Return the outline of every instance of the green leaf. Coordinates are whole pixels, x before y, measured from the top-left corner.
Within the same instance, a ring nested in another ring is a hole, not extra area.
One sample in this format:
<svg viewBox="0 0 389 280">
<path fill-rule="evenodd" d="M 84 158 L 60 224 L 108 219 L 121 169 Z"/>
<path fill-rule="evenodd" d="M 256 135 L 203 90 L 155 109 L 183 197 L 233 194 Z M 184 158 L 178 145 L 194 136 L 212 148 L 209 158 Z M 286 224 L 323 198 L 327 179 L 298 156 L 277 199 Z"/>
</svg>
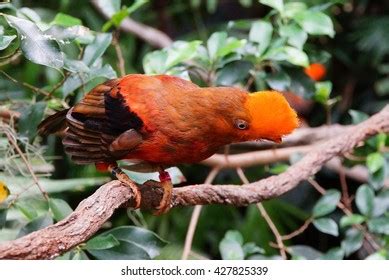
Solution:
<svg viewBox="0 0 389 280">
<path fill-rule="evenodd" d="M 90 68 L 82 61 L 78 60 L 74 60 L 66 58 L 65 57 L 64 64 L 65 62 L 64 68 L 70 72 L 74 73 L 83 72 L 89 72 L 90 70 Z"/>
<path fill-rule="evenodd" d="M 11 11 L 15 11 L 17 10 L 14 5 L 13 5 L 10 3 L 0 3 L 0 10 L 6 9 L 10 9 Z"/>
<path fill-rule="evenodd" d="M 246 40 L 238 40 L 237 38 L 229 37 L 226 41 L 224 45 L 220 46 L 221 47 L 217 50 L 217 54 L 216 54 L 218 58 L 221 58 L 230 54 L 236 51 L 246 43 Z"/>
<path fill-rule="evenodd" d="M 286 171 L 289 167 L 289 165 L 288 164 L 278 163 L 280 164 L 276 164 L 272 166 L 269 170 L 270 173 L 273 174 L 280 174 Z"/>
<path fill-rule="evenodd" d="M 368 119 L 369 117 L 370 116 L 365 113 L 360 111 L 354 110 L 349 110 L 349 113 L 352 118 L 352 122 L 353 124 L 357 124 L 362 122 Z"/>
<path fill-rule="evenodd" d="M 318 218 L 320 219 L 316 219 L 313 221 L 313 225 L 320 231 L 334 236 L 338 236 L 338 227 L 335 221 L 329 218 Z"/>
<path fill-rule="evenodd" d="M 158 50 L 160 51 L 156 51 L 148 53 L 143 59 L 143 67 L 145 74 L 151 75 L 154 74 L 162 74 L 166 72 L 166 63 L 167 57 L 168 55 L 166 50 Z"/>
<path fill-rule="evenodd" d="M 336 209 L 338 203 L 339 203 L 341 196 L 340 192 L 332 189 L 333 190 L 328 190 L 323 197 L 322 197 L 318 200 L 313 208 L 313 216 L 316 218 L 324 216 L 332 212 Z"/>
<path fill-rule="evenodd" d="M 387 189 L 382 191 L 375 197 L 374 202 L 374 207 L 373 216 L 376 217 L 380 216 L 388 212 L 389 212 L 389 190 Z"/>
<path fill-rule="evenodd" d="M 105 14 L 110 17 L 120 10 L 121 4 L 121 0 L 108 0 L 110 1 L 104 0 L 96 0 L 96 4 L 101 8 L 104 13 Z"/>
<path fill-rule="evenodd" d="M 308 37 L 307 33 L 303 30 L 296 24 L 292 24 L 288 25 L 285 25 L 281 26 L 279 30 L 280 36 L 287 38 L 287 42 L 292 46 L 296 47 L 298 49 L 302 50 L 303 47 Z"/>
<path fill-rule="evenodd" d="M 370 219 L 367 223 L 370 232 L 381 234 L 388 236 L 389 234 L 389 217 L 385 216 L 381 217 Z"/>
<path fill-rule="evenodd" d="M 216 32 L 212 34 L 208 40 L 207 43 L 208 54 L 211 61 L 215 61 L 217 59 L 218 53 L 220 48 L 226 44 L 227 37 L 227 33 L 225 32 Z"/>
<path fill-rule="evenodd" d="M 376 137 L 377 143 L 376 141 L 376 146 L 377 150 L 380 150 L 384 148 L 386 144 L 387 139 L 389 139 L 389 134 L 383 133 L 384 132 L 377 134 Z"/>
<path fill-rule="evenodd" d="M 33 220 L 28 223 L 23 227 L 21 229 L 18 234 L 17 238 L 19 238 L 26 235 L 30 233 L 46 227 L 53 224 L 53 222 L 52 218 L 48 215 L 43 215 Z"/>
<path fill-rule="evenodd" d="M 8 209 L 6 208 L 4 208 L 0 207 L 0 231 L 3 228 L 6 222 L 7 214 Z"/>
<path fill-rule="evenodd" d="M 72 213 L 73 210 L 72 209 L 68 204 L 67 202 L 61 199 L 57 199 L 51 198 L 49 200 L 49 206 L 53 215 L 54 219 L 57 221 L 59 221 L 65 218 Z"/>
<path fill-rule="evenodd" d="M 33 206 L 28 204 L 27 201 L 21 200 L 19 200 L 14 204 L 17 209 L 29 220 L 33 220 L 38 217 L 38 213 L 37 212 Z"/>
<path fill-rule="evenodd" d="M 342 260 L 344 257 L 344 253 L 343 249 L 339 247 L 335 247 L 326 252 L 320 259 L 325 260 Z"/>
<path fill-rule="evenodd" d="M 326 81 L 322 82 L 316 82 L 315 85 L 315 89 L 316 89 L 314 98 L 315 100 L 316 101 L 322 104 L 327 104 L 328 101 L 332 90 L 332 83 L 329 81 Z"/>
<path fill-rule="evenodd" d="M 109 235 L 99 235 L 87 241 L 85 248 L 87 250 L 100 250 L 109 249 L 113 247 L 117 246 L 121 243 L 111 234 L 107 234 Z"/>
<path fill-rule="evenodd" d="M 273 27 L 269 22 L 261 20 L 262 21 L 257 21 L 252 24 L 249 34 L 249 41 L 254 42 L 259 44 L 257 54 L 255 55 L 260 56 L 261 56 L 268 47 L 270 43 L 272 37 L 273 31 Z"/>
<path fill-rule="evenodd" d="M 45 32 L 46 35 L 51 37 L 51 38 L 55 39 L 63 45 L 66 45 L 74 41 L 81 44 L 90 44 L 94 41 L 95 37 L 91 30 L 87 27 L 78 25 L 79 26 L 66 27 L 55 25 L 53 26 L 52 26 L 47 30 Z M 65 58 L 63 59 L 66 59 L 66 55 Z"/>
<path fill-rule="evenodd" d="M 363 242 L 363 235 L 359 230 L 352 228 L 348 230 L 347 229 L 346 235 L 342 242 L 341 241 L 341 246 L 344 251 L 346 256 L 348 256 L 356 251 L 362 246 Z"/>
<path fill-rule="evenodd" d="M 25 7 L 23 7 L 16 10 L 16 16 L 20 18 L 26 19 L 35 23 L 39 23 L 42 21 L 40 16 L 39 16 L 37 12 L 32 9 Z"/>
<path fill-rule="evenodd" d="M 128 8 L 124 6 L 121 10 L 117 9 L 117 5 L 115 2 L 115 7 L 111 7 L 109 11 L 109 12 L 111 19 L 104 24 L 102 30 L 104 32 L 108 31 L 112 26 L 113 24 L 115 27 L 119 27 L 122 21 L 128 16 L 138 9 L 143 5 L 149 1 L 147 0 L 137 0 L 129 7 Z M 99 3 L 99 6 L 103 6 L 106 4 L 104 3 Z M 120 0 L 118 4 L 120 8 Z"/>
<path fill-rule="evenodd" d="M 64 65 L 63 56 L 56 41 L 49 38 L 43 34 L 43 33 L 33 22 L 19 18 L 9 15 L 4 16 L 8 22 L 12 27 L 16 29 L 20 36 L 21 46 L 24 56 L 32 62 L 54 68 L 59 69 Z"/>
<path fill-rule="evenodd" d="M 373 188 L 375 190 L 379 190 L 384 186 L 386 178 L 388 178 L 389 166 L 388 162 L 387 164 L 386 162 L 379 170 L 373 173 L 369 172 L 369 183 Z"/>
<path fill-rule="evenodd" d="M 102 32 L 108 32 L 109 30 L 112 26 L 119 27 L 122 21 L 129 15 L 127 10 L 128 9 L 124 8 L 112 15 L 111 19 L 104 24 L 102 28 Z"/>
<path fill-rule="evenodd" d="M 245 255 L 242 247 L 243 243 L 243 238 L 241 234 L 237 231 L 231 230 L 226 233 L 224 237 L 221 241 L 219 245 L 219 248 L 221 256 L 223 260 L 243 260 Z"/>
<path fill-rule="evenodd" d="M 167 57 L 165 63 L 166 70 L 178 64 L 186 61 L 191 59 L 192 58 L 196 55 L 196 50 L 201 43 L 201 41 L 195 41 L 187 42 L 181 41 L 177 41 L 173 43 L 173 45 L 168 49 L 167 53 Z"/>
<path fill-rule="evenodd" d="M 154 233 L 148 230 L 142 228 L 131 226 L 121 226 L 108 231 L 103 233 L 103 236 L 111 234 L 118 240 L 122 243 L 123 241 L 135 244 L 138 247 L 143 250 L 148 254 L 150 258 L 154 258 L 158 255 L 161 248 L 167 244 L 166 242 Z"/>
<path fill-rule="evenodd" d="M 259 247 L 253 242 L 251 242 L 244 244 L 242 247 L 244 254 L 245 257 L 247 257 L 254 254 L 265 254 L 265 250 L 263 248 Z"/>
<path fill-rule="evenodd" d="M 368 185 L 364 184 L 358 188 L 358 189 L 356 193 L 356 204 L 360 212 L 366 216 L 371 216 L 372 212 L 373 212 L 374 200 L 374 192 Z"/>
<path fill-rule="evenodd" d="M 314 35 L 327 35 L 333 37 L 335 33 L 332 21 L 330 17 L 325 14 L 321 12 L 317 11 L 306 10 L 296 14 L 293 19 L 309 34 Z"/>
<path fill-rule="evenodd" d="M 309 246 L 301 245 L 293 245 L 295 246 L 291 246 L 287 247 L 289 248 L 294 259 L 305 259 L 310 260 L 319 259 L 321 256 L 322 258 L 322 253 L 313 248 Z"/>
<path fill-rule="evenodd" d="M 340 225 L 342 228 L 357 224 L 360 224 L 364 222 L 365 221 L 365 217 L 361 215 L 357 214 L 352 214 L 348 216 L 347 215 L 343 216 L 340 221 Z"/>
<path fill-rule="evenodd" d="M 259 2 L 263 4 L 271 7 L 279 11 L 279 12 L 283 12 L 284 10 L 284 4 L 283 0 L 259 0 Z"/>
<path fill-rule="evenodd" d="M 77 25 L 82 25 L 82 21 L 79 19 L 69 15 L 62 13 L 58 13 L 50 24 L 51 25 L 57 25 L 67 27 L 69 27 Z"/>
<path fill-rule="evenodd" d="M 29 106 L 25 109 L 23 111 L 18 122 L 18 126 L 20 134 L 29 138 L 30 142 L 34 139 L 37 134 L 37 127 L 38 125 L 41 121 L 42 120 L 47 103 L 45 102 L 38 102 Z"/>
<path fill-rule="evenodd" d="M 299 49 L 294 47 L 287 46 L 283 48 L 286 55 L 286 60 L 292 64 L 299 66 L 307 67 L 309 64 L 309 60 L 307 54 L 303 51 Z"/>
<path fill-rule="evenodd" d="M 239 60 L 240 61 L 235 61 L 228 64 L 227 65 L 217 72 L 217 76 L 216 83 L 217 85 L 230 86 L 243 81 L 248 75 L 249 74 L 249 70 L 252 68 L 252 64 L 250 62 Z"/>
<path fill-rule="evenodd" d="M 0 50 L 2 50 L 6 49 L 17 36 L 15 35 L 4 35 L 4 27 L 2 26 L 0 26 Z"/>
<path fill-rule="evenodd" d="M 371 153 L 367 156 L 366 163 L 367 166 L 371 174 L 376 172 L 384 166 L 385 162 L 385 160 L 382 154 L 378 152 L 374 152 L 376 153 Z"/>
<path fill-rule="evenodd" d="M 72 255 L 71 260 L 89 260 L 89 258 L 84 251 L 78 250 L 73 254 L 73 257 Z"/>
<path fill-rule="evenodd" d="M 266 81 L 267 83 L 272 89 L 280 91 L 287 91 L 289 88 L 291 84 L 291 80 L 288 74 L 285 72 L 281 70 L 279 71 L 273 72 L 266 75 Z"/>
<path fill-rule="evenodd" d="M 108 33 L 98 33 L 95 38 L 94 42 L 86 47 L 85 50 L 82 61 L 87 65 L 90 66 L 94 64 L 98 58 L 100 58 L 104 53 L 110 44 L 112 40 L 112 34 Z"/>
<path fill-rule="evenodd" d="M 307 9 L 307 5 L 303 2 L 289 2 L 284 4 L 284 11 L 283 16 L 287 18 L 293 19 L 297 14 L 302 12 L 306 10 Z"/>
<path fill-rule="evenodd" d="M 87 251 L 97 259 L 102 260 L 149 260 L 150 258 L 149 254 L 145 250 L 134 243 L 130 242 L 120 241 L 119 245 L 108 249 L 102 250 L 89 250 Z"/>
<path fill-rule="evenodd" d="M 63 90 L 63 97 L 65 97 L 70 93 L 94 79 L 99 77 L 103 77 L 108 79 L 112 79 L 117 77 L 116 73 L 111 66 L 112 65 L 107 64 L 102 67 L 96 67 L 92 68 L 89 72 L 84 72 L 71 74 L 64 82 L 62 92 Z"/>
</svg>

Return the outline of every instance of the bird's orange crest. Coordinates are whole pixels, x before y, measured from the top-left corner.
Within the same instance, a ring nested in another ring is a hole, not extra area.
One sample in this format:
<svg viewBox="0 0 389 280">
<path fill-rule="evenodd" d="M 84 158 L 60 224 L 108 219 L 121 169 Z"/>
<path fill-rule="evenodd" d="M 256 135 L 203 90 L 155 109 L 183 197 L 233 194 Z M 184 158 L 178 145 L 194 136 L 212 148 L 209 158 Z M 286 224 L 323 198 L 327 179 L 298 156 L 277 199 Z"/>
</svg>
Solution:
<svg viewBox="0 0 389 280">
<path fill-rule="evenodd" d="M 252 118 L 249 131 L 248 132 L 253 139 L 259 139 L 259 138 L 271 140 L 277 142 L 281 142 L 282 137 L 292 132 L 299 124 L 298 118 L 296 112 L 292 109 L 287 101 L 281 93 L 274 91 L 261 91 L 259 92 L 251 93 L 246 101 L 245 106 L 249 111 Z"/>
</svg>

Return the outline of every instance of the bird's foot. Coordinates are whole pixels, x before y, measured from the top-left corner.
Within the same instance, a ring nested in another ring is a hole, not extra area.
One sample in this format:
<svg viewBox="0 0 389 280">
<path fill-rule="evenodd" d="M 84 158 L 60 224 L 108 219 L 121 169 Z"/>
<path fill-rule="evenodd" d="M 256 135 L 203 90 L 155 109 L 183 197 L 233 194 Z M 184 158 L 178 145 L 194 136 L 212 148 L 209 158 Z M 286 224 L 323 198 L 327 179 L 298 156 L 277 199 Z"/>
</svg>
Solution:
<svg viewBox="0 0 389 280">
<path fill-rule="evenodd" d="M 160 182 L 154 181 L 155 180 L 150 180 L 144 183 L 144 185 L 148 185 L 150 186 L 162 188 L 163 192 L 163 195 L 159 205 L 157 206 L 155 211 L 153 211 L 154 216 L 155 215 L 159 215 L 167 213 L 170 209 L 171 207 L 172 191 L 173 187 L 169 173 L 165 171 L 159 171 L 159 176 Z"/>
<path fill-rule="evenodd" d="M 122 171 L 120 167 L 119 168 L 116 164 L 112 164 L 108 166 L 108 169 L 112 175 L 118 179 L 121 182 L 131 188 L 132 192 L 133 190 L 135 205 L 130 208 L 136 209 L 140 208 L 141 204 L 141 194 L 139 189 L 138 188 L 136 183 L 126 174 Z"/>
</svg>

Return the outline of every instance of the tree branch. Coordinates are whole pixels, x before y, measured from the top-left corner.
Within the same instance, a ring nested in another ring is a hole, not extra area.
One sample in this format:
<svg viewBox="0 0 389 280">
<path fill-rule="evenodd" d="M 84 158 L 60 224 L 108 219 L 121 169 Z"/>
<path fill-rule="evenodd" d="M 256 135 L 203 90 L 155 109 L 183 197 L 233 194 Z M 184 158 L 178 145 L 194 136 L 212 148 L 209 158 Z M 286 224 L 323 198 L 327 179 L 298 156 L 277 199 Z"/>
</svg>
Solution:
<svg viewBox="0 0 389 280">
<path fill-rule="evenodd" d="M 345 133 L 324 142 L 313 149 L 302 159 L 280 175 L 269 177 L 253 183 L 239 186 L 233 185 L 214 185 L 206 184 L 189 186 L 173 189 L 172 207 L 212 204 L 229 204 L 237 206 L 242 206 L 277 197 L 294 188 L 300 182 L 309 178 L 321 169 L 323 165 L 333 157 L 349 152 L 367 138 L 380 132 L 389 132 L 389 104 L 382 111 L 360 124 L 354 126 Z M 116 209 L 126 203 L 133 204 L 133 195 L 131 189 L 117 181 L 113 181 L 102 186 L 92 195 L 80 203 L 76 210 L 65 219 L 53 225 L 20 238 L 0 245 L 0 259 L 49 259 L 57 256 L 84 242 L 100 229 L 104 222 L 108 220 Z M 162 196 L 161 190 L 153 187 L 140 185 L 139 187 L 142 194 L 142 209 L 151 209 L 157 207 Z"/>
<path fill-rule="evenodd" d="M 352 125 L 346 125 L 335 124 L 331 125 L 325 125 L 318 127 L 304 127 L 297 129 L 291 134 L 287 136 L 283 139 L 282 143 L 278 144 L 268 141 L 253 141 L 234 144 L 232 146 L 239 147 L 252 147 L 258 149 L 266 149 L 274 147 L 286 147 L 292 146 L 307 145 L 312 143 L 316 143 L 322 140 L 328 139 L 344 133 L 353 127 Z"/>
<path fill-rule="evenodd" d="M 120 29 L 125 32 L 133 34 L 155 47 L 162 48 L 169 46 L 173 43 L 170 37 L 161 31 L 152 27 L 146 25 L 138 22 L 128 17 L 121 22 Z M 112 15 L 108 14 L 99 4 L 99 1 L 92 0 L 91 3 L 106 19 L 110 19 Z"/>
</svg>

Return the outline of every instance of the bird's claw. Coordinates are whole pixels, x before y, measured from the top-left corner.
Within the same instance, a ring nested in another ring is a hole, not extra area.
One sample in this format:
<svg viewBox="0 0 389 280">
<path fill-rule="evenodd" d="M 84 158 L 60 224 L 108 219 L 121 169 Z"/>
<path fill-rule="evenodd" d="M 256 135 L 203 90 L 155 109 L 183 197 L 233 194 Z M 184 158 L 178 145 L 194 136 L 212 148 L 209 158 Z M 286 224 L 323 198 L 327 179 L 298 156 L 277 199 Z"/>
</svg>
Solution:
<svg viewBox="0 0 389 280">
<path fill-rule="evenodd" d="M 112 165 L 108 167 L 113 176 L 114 176 L 121 182 L 127 186 L 132 190 L 134 197 L 134 205 L 130 208 L 135 209 L 139 209 L 141 205 L 141 193 L 137 186 L 135 182 L 129 178 L 129 176 L 122 171 L 117 165 Z"/>
</svg>

